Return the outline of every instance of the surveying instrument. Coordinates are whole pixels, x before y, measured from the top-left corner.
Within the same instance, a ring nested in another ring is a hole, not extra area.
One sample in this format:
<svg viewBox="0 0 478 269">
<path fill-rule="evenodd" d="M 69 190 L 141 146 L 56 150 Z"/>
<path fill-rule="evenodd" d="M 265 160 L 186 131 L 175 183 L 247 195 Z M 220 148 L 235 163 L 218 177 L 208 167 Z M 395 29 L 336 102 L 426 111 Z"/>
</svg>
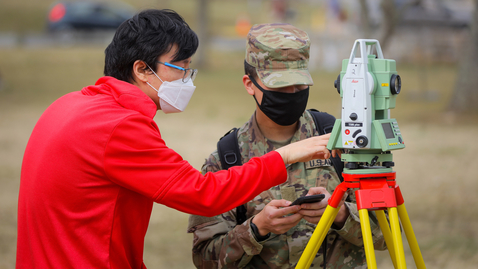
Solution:
<svg viewBox="0 0 478 269">
<path fill-rule="evenodd" d="M 382 232 L 395 269 L 406 268 L 399 218 L 401 222 L 418 269 L 426 268 L 414 233 L 405 206 L 401 191 L 395 180 L 395 172 L 391 169 L 394 165 L 391 151 L 406 148 L 397 121 L 390 118 L 390 109 L 395 108 L 396 98 L 401 89 L 401 79 L 396 70 L 396 61 L 388 59 L 384 59 L 379 41 L 371 39 L 359 39 L 355 42 L 349 59 L 344 59 L 342 63 L 342 70 L 334 85 L 340 94 L 342 101 L 341 119 L 336 120 L 327 146 L 328 150 L 337 149 L 344 149 L 347 153 L 340 156 L 345 164 L 343 175 L 344 181 L 334 190 L 327 207 L 308 243 L 296 267 L 301 269 L 309 268 L 340 209 L 339 205 L 348 189 L 357 189 L 355 193 L 360 220 L 367 265 L 371 269 L 377 268 L 368 211 L 375 211 Z M 388 210 L 390 222 L 389 224 L 384 210 Z"/>
</svg>

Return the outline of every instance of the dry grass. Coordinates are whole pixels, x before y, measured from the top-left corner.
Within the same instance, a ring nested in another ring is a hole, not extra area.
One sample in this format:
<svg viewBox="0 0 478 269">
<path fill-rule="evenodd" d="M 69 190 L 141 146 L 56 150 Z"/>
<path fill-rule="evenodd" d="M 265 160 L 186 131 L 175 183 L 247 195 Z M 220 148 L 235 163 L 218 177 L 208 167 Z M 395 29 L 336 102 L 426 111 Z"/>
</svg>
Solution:
<svg viewBox="0 0 478 269">
<path fill-rule="evenodd" d="M 398 106 L 392 113 L 398 120 L 407 145 L 407 149 L 395 152 L 397 179 L 405 196 L 407 208 L 428 268 L 475 268 L 478 261 L 478 216 L 478 211 L 473 205 L 478 184 L 477 177 L 478 169 L 475 163 L 478 146 L 471 137 L 478 132 L 477 120 L 472 118 L 465 122 L 457 122 L 455 118 L 443 112 L 452 88 L 456 70 L 451 66 L 428 67 L 429 87 L 437 93 L 437 98 L 432 100 L 418 98 L 412 93 L 421 91 L 416 66 L 403 67 L 399 66 L 402 77 L 407 83 L 399 99 Z M 0 71 L 5 83 L 0 93 L 0 228 L 0 268 L 13 268 L 15 262 L 16 240 L 16 211 L 22 155 L 32 129 L 42 112 L 50 103 L 63 94 L 93 83 L 102 74 L 103 58 L 103 48 L 85 48 L 19 49 L 0 50 Z M 225 55 L 215 55 L 227 65 L 218 62 L 213 70 L 201 70 L 196 82 L 198 89 L 185 113 L 173 115 L 158 114 L 155 119 L 168 145 L 177 151 L 195 167 L 199 169 L 205 157 L 215 148 L 217 139 L 233 126 L 238 126 L 248 119 L 254 108 L 254 101 L 245 92 L 239 79 L 242 75 L 240 53 L 229 58 Z M 145 245 L 145 262 L 151 268 L 192 268 L 190 248 L 192 237 L 186 233 L 187 215 L 160 205 L 155 205 Z M 316 72 L 314 76 L 316 83 L 312 92 L 309 107 L 314 107 L 339 116 L 337 110 L 340 100 L 332 85 L 337 73 Z M 378 253 L 379 268 L 391 268 L 388 253 Z M 408 251 L 407 262 L 413 264 Z"/>
</svg>

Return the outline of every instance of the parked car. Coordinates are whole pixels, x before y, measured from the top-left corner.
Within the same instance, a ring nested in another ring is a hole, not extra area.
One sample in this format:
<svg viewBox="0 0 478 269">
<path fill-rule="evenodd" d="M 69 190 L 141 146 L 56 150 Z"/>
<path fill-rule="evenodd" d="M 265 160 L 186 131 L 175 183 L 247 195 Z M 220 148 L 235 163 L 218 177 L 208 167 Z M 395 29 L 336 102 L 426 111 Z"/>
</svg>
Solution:
<svg viewBox="0 0 478 269">
<path fill-rule="evenodd" d="M 135 14 L 135 10 L 131 7 L 123 3 L 111 2 L 73 1 L 75 2 L 59 2 L 53 5 L 48 14 L 47 29 L 52 32 L 61 31 L 82 30 L 86 31 L 101 30 L 115 30 L 121 23 L 130 18 Z"/>
<path fill-rule="evenodd" d="M 467 6 L 460 1 L 455 0 L 446 2 L 443 1 L 423 0 L 417 2 L 406 9 L 400 22 L 401 25 L 416 26 L 438 26 L 456 28 L 464 28 L 470 25 L 472 18 L 472 9 L 467 8 Z M 406 3 L 406 1 L 402 0 L 400 1 L 396 0 L 397 8 Z"/>
</svg>

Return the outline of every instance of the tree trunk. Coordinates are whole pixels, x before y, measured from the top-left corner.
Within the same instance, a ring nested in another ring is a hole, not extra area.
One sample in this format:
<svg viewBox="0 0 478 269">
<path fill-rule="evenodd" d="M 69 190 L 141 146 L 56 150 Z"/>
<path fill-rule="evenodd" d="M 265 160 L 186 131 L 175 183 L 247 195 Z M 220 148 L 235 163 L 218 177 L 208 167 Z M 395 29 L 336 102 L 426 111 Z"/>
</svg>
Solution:
<svg viewBox="0 0 478 269">
<path fill-rule="evenodd" d="M 380 4 L 381 9 L 383 14 L 383 18 L 382 22 L 383 24 L 382 29 L 382 33 L 379 39 L 381 46 L 382 50 L 387 47 L 393 36 L 395 32 L 397 25 L 409 7 L 413 5 L 421 5 L 423 0 L 410 0 L 402 4 L 398 9 L 394 2 L 395 1 L 386 0 L 382 0 Z"/>
<path fill-rule="evenodd" d="M 207 66 L 207 48 L 209 47 L 210 39 L 208 23 L 208 0 L 198 0 L 198 30 L 197 32 L 199 40 L 199 45 L 197 53 L 194 60 L 195 64 L 195 68 L 201 68 Z"/>
<path fill-rule="evenodd" d="M 379 35 L 380 37 L 378 39 L 380 43 L 382 50 L 387 47 L 391 39 L 395 33 L 396 27 L 399 21 L 403 14 L 409 6 L 415 4 L 420 3 L 421 0 L 410 0 L 406 2 L 398 9 L 395 2 L 390 0 L 381 0 L 380 5 L 382 16 L 381 24 L 378 28 L 377 26 L 372 27 L 370 20 L 369 10 L 367 0 L 360 0 L 359 3 L 361 8 L 360 17 L 361 24 L 363 28 L 363 34 L 364 38 L 374 38 L 373 36 Z M 377 30 L 381 32 L 379 34 Z"/>
<path fill-rule="evenodd" d="M 394 34 L 395 32 L 396 25 L 398 20 L 397 16 L 396 7 L 394 3 L 394 1 L 386 0 L 382 0 L 381 4 L 380 5 L 382 10 L 383 16 L 383 26 L 382 34 L 380 38 L 381 49 L 382 47 L 383 51 L 387 46 L 390 40 Z"/>
<path fill-rule="evenodd" d="M 464 112 L 478 114 L 478 77 L 476 73 L 478 69 L 478 0 L 474 0 L 475 8 L 474 6 L 473 17 L 470 27 L 470 32 L 468 41 L 465 43 L 464 52 L 461 59 L 454 91 L 449 107 L 451 111 L 458 112 Z"/>
<path fill-rule="evenodd" d="M 363 38 L 369 39 L 367 38 L 372 38 L 371 34 L 371 30 L 369 13 L 369 9 L 366 0 L 359 0 L 360 8 L 361 8 L 360 17 L 360 22 L 361 24 L 364 37 Z"/>
</svg>

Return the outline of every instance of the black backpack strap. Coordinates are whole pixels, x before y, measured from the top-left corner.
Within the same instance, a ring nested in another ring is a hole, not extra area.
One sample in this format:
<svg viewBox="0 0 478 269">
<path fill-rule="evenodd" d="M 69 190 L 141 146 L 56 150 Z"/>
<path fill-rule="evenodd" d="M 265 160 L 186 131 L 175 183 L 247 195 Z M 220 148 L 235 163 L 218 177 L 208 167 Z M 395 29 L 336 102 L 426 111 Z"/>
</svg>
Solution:
<svg viewBox="0 0 478 269">
<path fill-rule="evenodd" d="M 315 109 L 308 109 L 309 112 L 313 117 L 316 128 L 319 133 L 319 135 L 323 135 L 329 133 L 331 133 L 336 120 L 335 117 L 325 112 L 321 112 Z"/>
<path fill-rule="evenodd" d="M 316 128 L 319 133 L 319 135 L 323 135 L 329 133 L 331 133 L 336 120 L 335 117 L 327 113 L 318 111 L 314 109 L 310 109 L 308 110 L 312 117 L 313 117 Z M 342 174 L 344 166 L 343 162 L 341 161 L 340 157 L 336 156 L 331 158 L 332 163 L 334 167 L 341 182 L 344 180 Z"/>
<path fill-rule="evenodd" d="M 218 154 L 220 158 L 222 169 L 226 170 L 233 166 L 242 165 L 241 156 L 237 138 L 237 134 L 238 128 L 233 128 L 228 132 L 218 141 L 217 146 Z"/>
<path fill-rule="evenodd" d="M 237 138 L 238 128 L 233 128 L 228 132 L 218 141 L 217 146 L 218 153 L 221 163 L 222 169 L 226 170 L 234 166 L 242 165 L 242 159 Z M 245 205 L 241 205 L 236 208 L 236 217 L 237 225 L 241 224 L 247 220 L 246 211 L 247 211 Z"/>
</svg>

